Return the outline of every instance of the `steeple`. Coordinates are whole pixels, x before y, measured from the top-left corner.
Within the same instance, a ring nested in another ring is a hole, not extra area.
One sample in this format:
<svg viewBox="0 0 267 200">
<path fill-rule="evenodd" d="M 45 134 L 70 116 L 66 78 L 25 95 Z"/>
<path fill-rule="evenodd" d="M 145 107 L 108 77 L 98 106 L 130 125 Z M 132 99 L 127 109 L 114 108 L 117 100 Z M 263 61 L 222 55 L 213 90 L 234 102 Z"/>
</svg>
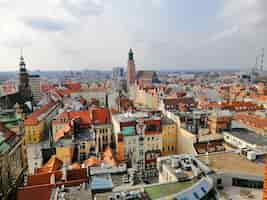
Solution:
<svg viewBox="0 0 267 200">
<path fill-rule="evenodd" d="M 129 59 L 128 57 L 129 60 L 134 60 L 133 55 L 134 55 L 131 47 L 128 54 Z"/>
<path fill-rule="evenodd" d="M 21 48 L 21 53 L 19 67 L 20 65 L 20 71 L 26 71 L 26 66 L 23 55 L 23 51 Z"/>
</svg>

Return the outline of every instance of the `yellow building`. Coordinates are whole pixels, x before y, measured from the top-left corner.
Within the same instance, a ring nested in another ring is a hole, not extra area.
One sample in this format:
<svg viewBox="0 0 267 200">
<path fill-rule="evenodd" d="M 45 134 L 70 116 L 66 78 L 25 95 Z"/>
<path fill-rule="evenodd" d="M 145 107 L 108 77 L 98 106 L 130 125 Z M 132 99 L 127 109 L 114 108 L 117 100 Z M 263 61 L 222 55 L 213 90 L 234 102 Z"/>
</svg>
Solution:
<svg viewBox="0 0 267 200">
<path fill-rule="evenodd" d="M 43 132 L 45 131 L 47 122 L 52 118 L 53 114 L 57 112 L 58 104 L 57 104 L 54 102 L 50 102 L 39 109 L 35 111 L 28 116 L 26 118 L 24 122 L 25 136 L 25 141 L 27 144 L 32 143 L 39 143 L 41 140 L 43 136 Z"/>
<path fill-rule="evenodd" d="M 70 146 L 65 146 L 67 147 L 57 147 L 56 150 L 56 154 L 57 158 L 58 158 L 68 164 L 71 164 L 72 162 L 74 150 L 74 147 Z"/>
<path fill-rule="evenodd" d="M 161 122 L 162 124 L 162 152 L 163 156 L 171 155 L 172 154 L 176 154 L 177 152 L 178 147 L 177 146 L 177 138 L 178 140 L 177 133 L 177 127 L 176 123 L 172 120 L 166 117 L 163 117 Z"/>
<path fill-rule="evenodd" d="M 41 141 L 42 135 L 44 128 L 44 122 L 40 122 L 32 123 L 26 122 L 28 123 L 24 123 L 25 129 L 25 141 L 27 144 L 32 143 L 37 143 Z"/>
</svg>

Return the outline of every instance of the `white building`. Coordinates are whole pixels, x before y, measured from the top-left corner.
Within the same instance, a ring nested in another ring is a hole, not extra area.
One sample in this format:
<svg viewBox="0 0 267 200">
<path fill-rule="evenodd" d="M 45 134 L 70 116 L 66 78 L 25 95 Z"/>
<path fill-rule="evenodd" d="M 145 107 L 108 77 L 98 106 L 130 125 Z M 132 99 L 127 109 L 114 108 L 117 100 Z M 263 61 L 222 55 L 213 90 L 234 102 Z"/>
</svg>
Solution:
<svg viewBox="0 0 267 200">
<path fill-rule="evenodd" d="M 240 149 L 245 148 L 249 148 L 249 149 L 261 152 L 267 152 L 267 138 L 254 132 L 244 128 L 233 128 L 231 131 L 227 132 L 223 132 L 224 140 L 231 145 Z"/>
</svg>

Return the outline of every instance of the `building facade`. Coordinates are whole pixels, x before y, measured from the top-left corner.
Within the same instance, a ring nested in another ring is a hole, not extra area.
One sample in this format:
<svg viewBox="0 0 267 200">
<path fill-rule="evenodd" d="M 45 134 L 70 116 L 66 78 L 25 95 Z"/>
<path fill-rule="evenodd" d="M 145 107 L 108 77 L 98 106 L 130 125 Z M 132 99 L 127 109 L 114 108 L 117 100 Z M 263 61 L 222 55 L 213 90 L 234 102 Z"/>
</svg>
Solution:
<svg viewBox="0 0 267 200">
<path fill-rule="evenodd" d="M 29 84 L 31 88 L 33 100 L 34 103 L 36 104 L 40 101 L 42 97 L 41 90 L 41 80 L 39 75 L 30 75 L 29 78 Z"/>
<path fill-rule="evenodd" d="M 16 133 L 10 130 L 3 125 L 3 123 L 0 123 L 1 140 L 0 147 L 0 199 L 4 199 L 3 200 L 12 198 L 13 195 L 17 187 L 22 183 L 23 177 L 23 173 L 27 167 L 27 159 L 26 146 L 23 138 L 21 133 Z"/>
<path fill-rule="evenodd" d="M 165 117 L 161 120 L 162 128 L 162 155 L 165 156 L 169 155 L 176 154 L 178 149 L 177 147 L 178 141 L 177 142 L 178 136 L 177 137 L 178 132 L 176 123 L 172 120 L 166 117 Z"/>
<path fill-rule="evenodd" d="M 54 102 L 49 102 L 51 103 L 46 104 L 42 107 L 34 112 L 28 116 L 27 117 L 24 122 L 25 136 L 25 140 L 27 144 L 32 143 L 39 143 L 43 137 L 48 137 L 48 131 L 46 136 L 44 131 L 47 131 L 47 126 L 50 122 L 57 112 L 59 108 L 59 104 Z"/>
</svg>

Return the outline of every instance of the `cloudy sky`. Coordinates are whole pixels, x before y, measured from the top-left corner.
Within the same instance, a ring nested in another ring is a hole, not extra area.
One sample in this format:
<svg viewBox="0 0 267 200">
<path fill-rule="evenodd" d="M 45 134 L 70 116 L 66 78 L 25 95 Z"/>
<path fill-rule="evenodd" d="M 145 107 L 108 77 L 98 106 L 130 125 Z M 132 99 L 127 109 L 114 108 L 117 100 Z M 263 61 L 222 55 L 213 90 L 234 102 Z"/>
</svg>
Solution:
<svg viewBox="0 0 267 200">
<path fill-rule="evenodd" d="M 43 70 L 50 69 L 85 69 L 110 69 L 115 66 L 125 66 L 127 61 L 127 54 L 130 47 L 134 49 L 137 68 L 150 69 L 160 69 L 164 68 L 173 69 L 191 69 L 208 68 L 212 69 L 223 68 L 239 67 L 244 69 L 254 65 L 256 54 L 259 54 L 262 47 L 267 47 L 267 0 L 261 0 L 135 0 L 0 0 L 0 71 L 16 70 L 21 47 L 22 48 L 29 70 L 39 69 Z"/>
</svg>

